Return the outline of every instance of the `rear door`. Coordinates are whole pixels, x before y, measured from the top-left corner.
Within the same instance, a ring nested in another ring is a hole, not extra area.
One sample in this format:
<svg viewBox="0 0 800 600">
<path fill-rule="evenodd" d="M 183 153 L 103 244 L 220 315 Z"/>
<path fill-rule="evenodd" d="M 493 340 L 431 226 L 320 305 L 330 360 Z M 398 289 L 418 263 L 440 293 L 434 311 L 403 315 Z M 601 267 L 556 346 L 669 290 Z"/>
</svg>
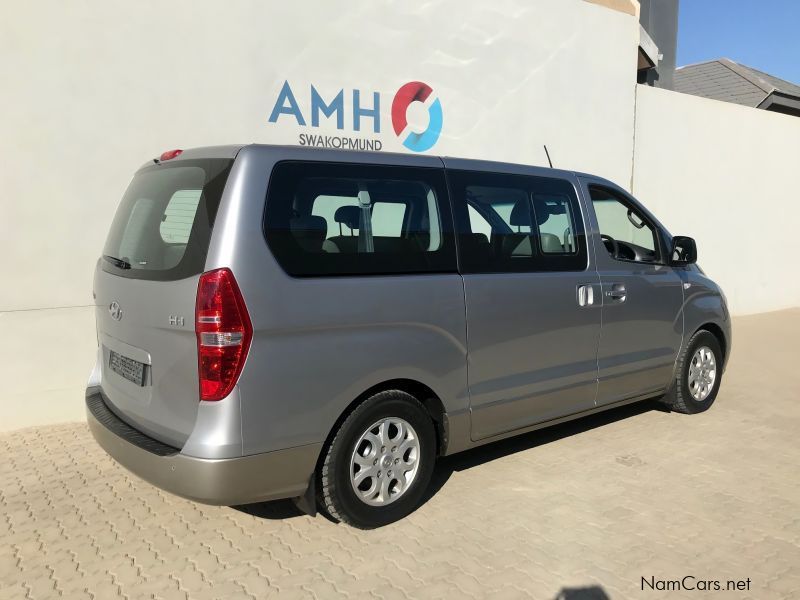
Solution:
<svg viewBox="0 0 800 600">
<path fill-rule="evenodd" d="M 598 352 L 599 383 L 597 405 L 609 404 L 626 399 L 660 393 L 669 383 L 683 336 L 683 294 L 682 281 L 665 259 L 667 252 L 661 227 L 629 196 L 614 186 L 587 179 L 585 191 L 591 200 L 596 221 L 593 237 L 603 292 L 603 326 Z"/>
<path fill-rule="evenodd" d="M 102 256 L 97 265 L 94 283 L 102 391 L 110 408 L 124 420 L 157 439 L 177 447 L 183 446 L 193 427 L 199 403 L 194 313 L 198 279 L 203 270 L 213 224 L 233 159 L 182 159 L 145 166 L 136 173 L 119 206 L 111 226 Z"/>
<path fill-rule="evenodd" d="M 468 368 L 473 440 L 482 439 L 592 408 L 596 392 L 596 350 L 600 331 L 599 280 L 588 251 L 584 230 L 584 217 L 574 183 L 570 178 L 467 170 L 473 163 L 446 159 L 459 239 L 460 267 L 464 281 L 468 330 Z"/>
</svg>

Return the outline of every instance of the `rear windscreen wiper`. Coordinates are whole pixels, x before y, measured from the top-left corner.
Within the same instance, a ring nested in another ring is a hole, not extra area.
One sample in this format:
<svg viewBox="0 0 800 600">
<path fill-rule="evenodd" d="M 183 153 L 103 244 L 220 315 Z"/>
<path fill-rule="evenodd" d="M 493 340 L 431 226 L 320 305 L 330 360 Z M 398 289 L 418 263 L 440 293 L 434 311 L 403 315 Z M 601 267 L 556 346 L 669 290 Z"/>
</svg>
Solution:
<svg viewBox="0 0 800 600">
<path fill-rule="evenodd" d="M 110 262 L 116 266 L 121 269 L 131 269 L 131 264 L 127 260 L 120 258 L 115 257 L 108 255 L 103 255 L 103 258 Z"/>
</svg>

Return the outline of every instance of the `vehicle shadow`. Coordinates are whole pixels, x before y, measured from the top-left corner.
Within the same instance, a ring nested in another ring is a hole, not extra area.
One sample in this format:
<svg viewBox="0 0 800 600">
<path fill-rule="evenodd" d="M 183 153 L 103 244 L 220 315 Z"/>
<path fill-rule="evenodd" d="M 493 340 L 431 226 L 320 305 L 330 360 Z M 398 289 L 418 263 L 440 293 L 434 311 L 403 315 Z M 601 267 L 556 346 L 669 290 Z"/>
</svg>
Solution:
<svg viewBox="0 0 800 600">
<path fill-rule="evenodd" d="M 595 585 L 578 588 L 563 588 L 553 600 L 610 600 L 610 597 L 601 586 L 593 586 Z"/>
<path fill-rule="evenodd" d="M 291 499 L 286 499 L 253 504 L 232 506 L 230 508 L 257 518 L 269 520 L 282 520 L 302 516 L 306 514 L 299 509 Z"/>
<path fill-rule="evenodd" d="M 439 458 L 427 491 L 420 505 L 424 504 L 444 486 L 454 472 L 464 471 L 504 457 L 525 451 L 641 414 L 655 410 L 670 412 L 663 404 L 654 399 L 640 402 L 605 411 L 567 422 L 491 443 L 453 455 Z"/>
<path fill-rule="evenodd" d="M 628 405 L 492 443 L 454 455 L 439 458 L 427 490 L 418 508 L 436 495 L 454 473 L 477 467 L 494 460 L 550 443 L 625 419 L 654 410 L 670 412 L 665 406 L 654 399 Z M 302 516 L 306 514 L 296 506 L 293 500 L 289 499 L 230 507 L 236 510 L 258 518 L 270 520 L 280 520 Z M 556 600 L 608 599 L 607 595 L 600 589 L 598 595 L 593 587 L 588 588 L 562 589 Z M 331 520 L 324 512 L 320 511 L 318 515 Z"/>
</svg>

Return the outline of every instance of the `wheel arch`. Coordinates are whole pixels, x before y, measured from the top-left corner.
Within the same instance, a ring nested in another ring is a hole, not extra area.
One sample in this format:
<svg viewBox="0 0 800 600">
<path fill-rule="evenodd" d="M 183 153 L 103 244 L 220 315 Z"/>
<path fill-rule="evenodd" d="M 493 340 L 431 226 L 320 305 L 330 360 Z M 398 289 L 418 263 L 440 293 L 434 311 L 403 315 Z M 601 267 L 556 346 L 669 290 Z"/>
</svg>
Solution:
<svg viewBox="0 0 800 600">
<path fill-rule="evenodd" d="M 416 398 L 423 406 L 433 422 L 437 440 L 437 456 L 443 455 L 446 451 L 449 438 L 449 429 L 447 417 L 443 402 L 435 391 L 427 385 L 415 379 L 397 378 L 384 381 L 371 386 L 358 395 L 341 413 L 331 427 L 326 436 L 317 464 L 318 470 L 320 461 L 324 459 L 325 452 L 339 428 L 353 410 L 374 394 L 390 390 L 398 390 L 409 394 Z"/>
<path fill-rule="evenodd" d="M 720 348 L 722 352 L 722 369 L 726 366 L 728 358 L 728 352 L 729 344 L 724 331 L 719 325 L 713 322 L 708 322 L 696 328 L 692 335 L 692 336 L 702 330 L 708 331 L 710 333 L 716 338 L 720 345 Z"/>
</svg>

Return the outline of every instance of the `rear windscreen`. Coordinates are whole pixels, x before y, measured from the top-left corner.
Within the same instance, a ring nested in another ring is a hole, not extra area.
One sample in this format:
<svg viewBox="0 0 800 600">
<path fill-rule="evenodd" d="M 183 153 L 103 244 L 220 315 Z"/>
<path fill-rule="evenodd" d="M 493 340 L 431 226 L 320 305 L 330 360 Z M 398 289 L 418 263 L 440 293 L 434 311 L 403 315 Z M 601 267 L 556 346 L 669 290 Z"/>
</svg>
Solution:
<svg viewBox="0 0 800 600">
<path fill-rule="evenodd" d="M 103 270 L 126 277 L 142 279 L 177 280 L 198 274 L 203 271 L 213 225 L 225 183 L 233 161 L 225 159 L 183 160 L 169 164 L 154 164 L 137 172 L 123 197 L 112 223 L 103 252 Z"/>
</svg>

